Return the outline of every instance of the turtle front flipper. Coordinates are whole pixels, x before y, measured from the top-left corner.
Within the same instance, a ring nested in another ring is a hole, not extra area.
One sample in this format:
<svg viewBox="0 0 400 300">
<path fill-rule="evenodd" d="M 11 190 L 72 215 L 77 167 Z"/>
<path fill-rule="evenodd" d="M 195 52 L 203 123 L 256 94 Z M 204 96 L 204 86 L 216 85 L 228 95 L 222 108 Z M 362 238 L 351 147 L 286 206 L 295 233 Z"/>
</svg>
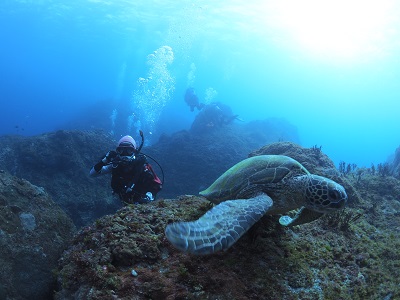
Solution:
<svg viewBox="0 0 400 300">
<path fill-rule="evenodd" d="M 269 210 L 273 203 L 272 199 L 266 195 L 263 194 L 256 197 L 248 199 L 229 200 L 221 203 L 210 210 L 196 221 L 174 223 L 167 226 L 165 232 L 167 238 L 177 249 L 198 255 L 209 254 L 222 250 L 226 250 L 231 246 L 253 225 Z"/>
<path fill-rule="evenodd" d="M 284 216 L 280 217 L 279 222 L 281 225 L 286 226 L 292 226 L 299 225 L 311 222 L 317 219 L 323 215 L 323 213 L 318 212 L 302 207 L 299 211 L 294 218 L 292 218 L 288 216 Z"/>
</svg>

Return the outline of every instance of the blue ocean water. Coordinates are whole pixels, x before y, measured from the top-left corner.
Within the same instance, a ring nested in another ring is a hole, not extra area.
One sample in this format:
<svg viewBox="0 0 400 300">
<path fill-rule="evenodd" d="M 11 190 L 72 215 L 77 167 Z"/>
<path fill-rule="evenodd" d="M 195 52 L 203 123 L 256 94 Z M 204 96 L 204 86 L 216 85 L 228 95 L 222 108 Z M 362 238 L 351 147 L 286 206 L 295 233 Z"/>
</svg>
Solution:
<svg viewBox="0 0 400 300">
<path fill-rule="evenodd" d="M 320 146 L 337 164 L 341 161 L 367 166 L 385 161 L 399 145 L 400 78 L 399 55 L 399 7 L 395 1 L 300 1 L 256 0 L 192 1 L 152 0 L 141 1 L 83 0 L 3 0 L 0 4 L 0 89 L 1 105 L 0 134 L 34 135 L 59 129 L 88 129 L 100 127 L 118 136 L 128 133 L 135 134 L 138 128 L 142 128 L 153 143 L 160 134 L 189 128 L 197 112 L 191 112 L 183 99 L 186 88 L 193 87 L 202 102 L 220 101 L 228 105 L 245 121 L 275 117 L 285 119 L 297 127 L 303 147 Z"/>
</svg>

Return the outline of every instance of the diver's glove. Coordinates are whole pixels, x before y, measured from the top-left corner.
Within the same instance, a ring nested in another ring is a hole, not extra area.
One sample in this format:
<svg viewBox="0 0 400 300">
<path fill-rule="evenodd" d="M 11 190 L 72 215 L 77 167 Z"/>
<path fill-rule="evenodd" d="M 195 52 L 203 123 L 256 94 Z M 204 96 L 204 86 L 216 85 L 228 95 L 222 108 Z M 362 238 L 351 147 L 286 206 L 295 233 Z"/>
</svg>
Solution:
<svg viewBox="0 0 400 300">
<path fill-rule="evenodd" d="M 104 157 L 101 161 L 94 165 L 94 170 L 99 174 L 102 168 L 102 167 L 112 162 L 112 161 L 117 155 L 118 154 L 114 151 L 109 151 Z"/>
<path fill-rule="evenodd" d="M 117 152 L 112 150 L 108 152 L 102 160 L 102 163 L 105 165 L 111 162 L 112 162 L 113 159 L 117 156 Z"/>
</svg>

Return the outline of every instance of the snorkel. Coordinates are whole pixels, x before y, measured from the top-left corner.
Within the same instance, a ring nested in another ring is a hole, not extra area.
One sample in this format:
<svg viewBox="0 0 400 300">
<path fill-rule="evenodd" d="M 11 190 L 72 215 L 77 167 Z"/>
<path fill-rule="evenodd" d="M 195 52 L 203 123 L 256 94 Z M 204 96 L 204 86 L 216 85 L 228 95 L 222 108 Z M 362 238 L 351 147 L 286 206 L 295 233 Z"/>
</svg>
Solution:
<svg viewBox="0 0 400 300">
<path fill-rule="evenodd" d="M 139 130 L 139 132 L 141 139 L 141 143 L 139 147 L 136 151 L 136 154 L 139 154 L 144 144 L 144 135 L 142 130 Z"/>
</svg>

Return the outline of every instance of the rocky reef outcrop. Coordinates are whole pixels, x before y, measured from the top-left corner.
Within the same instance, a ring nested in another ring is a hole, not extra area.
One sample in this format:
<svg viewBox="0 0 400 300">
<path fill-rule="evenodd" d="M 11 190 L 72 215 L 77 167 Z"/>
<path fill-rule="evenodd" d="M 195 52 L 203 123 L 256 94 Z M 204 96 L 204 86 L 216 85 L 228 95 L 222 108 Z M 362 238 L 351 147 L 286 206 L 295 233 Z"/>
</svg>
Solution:
<svg viewBox="0 0 400 300">
<path fill-rule="evenodd" d="M 68 214 L 78 227 L 106 214 L 115 212 L 122 205 L 113 198 L 110 189 L 110 178 L 106 176 L 94 179 L 89 177 L 89 171 L 92 165 L 96 162 L 110 149 L 115 148 L 115 142 L 109 135 L 99 131 L 66 131 L 62 130 L 31 137 L 13 136 L 0 136 L 0 168 L 5 169 L 15 176 L 26 179 L 36 185 L 44 188 L 52 197 Z"/>
<path fill-rule="evenodd" d="M 0 136 L 0 168 L 5 169 L 15 176 L 26 179 L 36 185 L 43 187 L 52 197 L 72 218 L 76 226 L 81 227 L 106 214 L 114 213 L 122 204 L 111 192 L 109 175 L 93 178 L 89 178 L 89 170 L 108 151 L 116 148 L 117 138 L 100 131 L 69 131 L 61 130 L 59 131 L 31 137 L 15 136 Z M 181 131 L 168 136 L 164 134 L 155 145 L 143 148 L 142 152 L 156 159 L 162 167 L 165 175 L 165 181 L 163 189 L 159 194 L 159 198 L 171 198 L 185 194 L 196 194 L 215 180 L 222 172 L 239 161 L 247 157 L 249 152 L 267 143 L 280 140 L 290 140 L 298 143 L 297 129 L 283 120 L 275 119 L 247 123 L 233 123 L 223 126 L 202 134 L 197 134 L 187 131 Z M 149 159 L 159 176 L 161 177 L 161 171 L 156 163 Z"/>
<path fill-rule="evenodd" d="M 398 147 L 395 151 L 393 158 L 393 159 L 390 163 L 390 170 L 391 174 L 399 178 L 400 178 L 400 147 Z"/>
<path fill-rule="evenodd" d="M 0 293 L 0 299 L 52 299 L 54 290 L 56 286 L 56 279 L 54 271 L 57 267 L 57 262 L 61 254 L 71 240 L 75 230 L 72 220 L 65 213 L 49 196 L 42 188 L 35 186 L 23 179 L 15 178 L 1 169 L 0 174 Z"/>
<path fill-rule="evenodd" d="M 275 143 L 262 148 L 250 154 L 290 154 L 301 161 L 312 173 L 333 174 L 352 185 L 357 195 L 357 203 L 336 213 L 327 215 L 312 223 L 285 229 L 277 223 L 279 216 L 265 216 L 233 246 L 228 251 L 206 256 L 195 256 L 182 253 L 172 247 L 166 239 L 164 233 L 165 226 L 171 222 L 196 219 L 213 206 L 203 198 L 188 195 L 169 200 L 162 199 L 147 205 L 128 206 L 119 210 L 116 214 L 104 217 L 80 230 L 69 249 L 64 253 L 59 266 L 59 288 L 55 298 L 59 300 L 64 299 L 353 299 L 396 299 L 400 297 L 397 274 L 400 261 L 400 230 L 400 182 L 395 178 L 365 172 L 363 176 L 351 173 L 344 175 L 333 171 L 333 164 L 325 154 L 290 143 Z"/>
</svg>

